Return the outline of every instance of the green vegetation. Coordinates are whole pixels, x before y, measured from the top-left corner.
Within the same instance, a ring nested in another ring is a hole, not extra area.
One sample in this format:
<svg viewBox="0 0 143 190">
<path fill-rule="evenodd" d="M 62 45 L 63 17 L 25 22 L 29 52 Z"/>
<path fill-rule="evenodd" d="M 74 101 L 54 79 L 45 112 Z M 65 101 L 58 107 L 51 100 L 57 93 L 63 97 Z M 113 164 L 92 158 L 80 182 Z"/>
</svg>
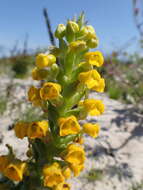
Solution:
<svg viewBox="0 0 143 190">
<path fill-rule="evenodd" d="M 142 190 L 143 188 L 143 181 L 140 182 L 142 183 L 137 183 L 132 185 L 132 187 L 128 190 Z"/>
<path fill-rule="evenodd" d="M 12 59 L 12 70 L 14 73 L 14 77 L 18 78 L 22 78 L 28 75 L 30 73 L 27 71 L 31 70 L 30 66 L 31 68 L 34 64 L 34 57 L 32 56 L 18 56 L 13 58 Z"/>
<path fill-rule="evenodd" d="M 29 107 L 28 107 L 22 115 L 21 118 L 22 121 L 29 122 L 35 121 L 35 117 L 37 121 L 45 119 L 45 117 L 42 113 L 40 109 L 39 107 L 39 109 L 31 106 Z"/>
<path fill-rule="evenodd" d="M 85 177 L 89 182 L 97 181 L 101 181 L 103 177 L 103 170 L 97 169 L 91 169 L 87 174 Z"/>
<path fill-rule="evenodd" d="M 143 95 L 143 84 L 141 79 L 143 78 L 143 58 L 140 58 L 139 55 L 135 54 L 131 56 L 127 55 L 121 55 L 118 53 L 113 53 L 109 56 L 105 56 L 105 66 L 99 69 L 102 74 L 102 75 L 106 80 L 106 91 L 110 98 L 121 101 L 128 104 L 133 104 L 140 107 Z M 18 78 L 24 78 L 29 77 L 31 73 L 30 72 L 34 65 L 35 53 L 36 55 L 38 51 L 31 55 L 22 55 L 22 54 L 14 56 L 7 58 L 1 58 L 0 61 L 0 75 L 4 74 Z M 42 52 L 46 52 L 44 48 Z M 143 108 L 140 109 L 143 110 Z"/>
<path fill-rule="evenodd" d="M 5 111 L 7 107 L 7 102 L 6 98 L 2 97 L 0 97 L 0 115 L 2 115 Z"/>
<path fill-rule="evenodd" d="M 123 102 L 129 104 L 133 104 L 136 106 L 140 106 L 142 101 L 143 93 L 143 84 L 141 79 L 143 78 L 143 58 L 142 58 L 135 54 L 131 56 L 127 55 L 121 57 L 120 55 L 116 54 L 112 54 L 111 56 L 107 56 L 105 59 L 105 65 L 102 70 L 102 74 L 106 80 L 106 91 L 108 94 L 110 98 L 122 101 Z"/>
</svg>

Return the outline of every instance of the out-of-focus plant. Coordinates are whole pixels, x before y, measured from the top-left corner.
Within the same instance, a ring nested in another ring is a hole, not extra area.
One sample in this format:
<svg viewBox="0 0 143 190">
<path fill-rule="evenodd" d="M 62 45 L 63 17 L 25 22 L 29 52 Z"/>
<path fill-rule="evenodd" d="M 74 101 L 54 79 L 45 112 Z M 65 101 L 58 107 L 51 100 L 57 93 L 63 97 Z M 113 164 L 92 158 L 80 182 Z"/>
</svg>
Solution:
<svg viewBox="0 0 143 190">
<path fill-rule="evenodd" d="M 14 73 L 14 77 L 19 78 L 23 78 L 28 72 L 30 66 L 32 67 L 34 63 L 34 60 L 32 56 L 26 55 L 18 55 L 16 56 L 15 56 L 11 58 L 12 70 Z"/>
<path fill-rule="evenodd" d="M 15 124 L 14 130 L 17 137 L 21 139 L 28 138 L 29 144 L 27 154 L 27 160 L 23 160 L 17 159 L 10 145 L 7 145 L 9 151 L 8 155 L 4 155 L 0 156 L 0 171 L 4 176 L 0 183 L 3 187 L 3 190 L 7 188 L 4 184 L 8 185 L 9 189 L 28 190 L 52 189 L 57 190 L 70 190 L 70 185 L 65 181 L 72 176 L 78 176 L 84 167 L 85 153 L 83 146 L 83 134 L 85 133 L 92 137 L 96 138 L 99 133 L 100 127 L 98 123 L 86 123 L 82 125 L 79 124 L 79 120 L 84 120 L 88 115 L 95 116 L 100 116 L 104 110 L 104 105 L 101 100 L 91 99 L 88 98 L 89 91 L 92 90 L 100 93 L 104 91 L 105 83 L 103 79 L 97 70 L 102 66 L 104 61 L 101 52 L 97 51 L 93 52 L 89 52 L 90 48 L 96 48 L 98 44 L 98 40 L 94 28 L 90 25 L 86 25 L 83 14 L 81 14 L 77 20 L 68 20 L 66 26 L 63 24 L 59 24 L 55 32 L 55 36 L 59 41 L 59 46 L 50 48 L 50 53 L 46 54 L 41 53 L 36 56 L 36 67 L 33 69 L 32 74 L 33 79 L 40 81 L 39 87 L 31 86 L 28 92 L 28 100 L 35 106 L 41 107 L 46 116 L 46 120 L 39 120 L 35 117 L 33 121 L 20 121 Z M 58 59 L 58 65 L 56 62 Z"/>
<path fill-rule="evenodd" d="M 0 115 L 4 113 L 7 107 L 7 101 L 5 97 L 0 97 Z"/>
<path fill-rule="evenodd" d="M 143 89 L 143 84 L 141 79 L 143 76 L 143 58 L 136 54 L 128 55 L 130 54 L 122 54 L 119 52 L 115 53 L 117 54 L 114 53 L 109 56 L 106 56 L 105 59 L 104 67 L 100 68 L 100 72 L 105 75 L 106 81 L 106 90 L 109 95 L 110 98 L 116 99 L 128 104 L 131 104 L 136 107 L 139 111 L 139 112 L 143 111 L 142 103 Z"/>
</svg>

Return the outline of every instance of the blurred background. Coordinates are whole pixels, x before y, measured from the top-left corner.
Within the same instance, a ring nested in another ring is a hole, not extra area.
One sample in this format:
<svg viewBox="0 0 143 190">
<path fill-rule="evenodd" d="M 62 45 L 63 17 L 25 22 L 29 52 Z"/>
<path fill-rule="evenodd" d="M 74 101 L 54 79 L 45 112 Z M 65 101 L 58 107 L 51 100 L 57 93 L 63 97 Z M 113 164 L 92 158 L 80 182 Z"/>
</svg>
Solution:
<svg viewBox="0 0 143 190">
<path fill-rule="evenodd" d="M 106 81 L 106 92 L 101 95 L 91 95 L 103 100 L 106 108 L 105 114 L 100 118 L 99 123 L 101 123 L 101 135 L 96 141 L 86 137 L 86 142 L 85 147 L 87 151 L 87 165 L 84 173 L 77 179 L 72 182 L 74 189 L 83 189 L 110 190 L 114 189 L 133 190 L 143 190 L 143 168 L 142 164 L 143 156 L 143 65 L 143 0 L 74 0 L 70 1 L 64 0 L 27 0 L 23 1 L 15 0 L 11 1 L 7 0 L 1 0 L 0 9 L 0 104 L 0 155 L 5 151 L 4 144 L 11 143 L 15 145 L 15 152 L 23 146 L 23 142 L 16 140 L 12 131 L 14 122 L 20 118 L 27 121 L 31 121 L 35 117 L 42 118 L 42 114 L 40 110 L 32 107 L 30 103 L 26 103 L 27 99 L 26 93 L 29 86 L 34 83 L 31 78 L 31 71 L 34 67 L 35 57 L 37 53 L 47 51 L 51 43 L 49 35 L 49 30 L 46 20 L 50 23 L 50 28 L 53 33 L 59 23 L 66 24 L 66 20 L 78 15 L 84 10 L 87 22 L 94 27 L 100 42 L 98 49 L 104 54 L 105 62 L 101 72 Z M 20 152 L 18 156 L 24 154 Z M 17 141 L 19 143 L 16 148 Z M 95 146 L 96 151 L 93 151 Z M 89 120 L 94 118 L 87 118 Z"/>
</svg>

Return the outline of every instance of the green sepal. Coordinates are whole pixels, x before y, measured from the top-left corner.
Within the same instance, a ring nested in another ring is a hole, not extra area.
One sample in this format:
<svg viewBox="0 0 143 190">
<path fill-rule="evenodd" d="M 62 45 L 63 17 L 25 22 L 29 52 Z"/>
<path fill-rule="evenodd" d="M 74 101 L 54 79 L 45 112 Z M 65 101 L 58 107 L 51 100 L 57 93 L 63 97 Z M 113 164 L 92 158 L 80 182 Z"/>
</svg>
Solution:
<svg viewBox="0 0 143 190">
<path fill-rule="evenodd" d="M 74 140 L 77 136 L 78 135 L 66 135 L 68 136 L 61 137 L 57 137 L 56 142 L 58 148 L 63 148 L 63 149 L 67 147 L 67 143 L 68 144 Z"/>
<path fill-rule="evenodd" d="M 85 26 L 85 15 L 83 11 L 78 18 L 77 22 L 79 26 L 80 29 L 84 24 Z"/>
<path fill-rule="evenodd" d="M 59 39 L 59 48 L 61 51 L 61 52 L 63 56 L 66 51 L 67 51 L 68 47 L 68 46 L 65 40 L 63 39 Z"/>
</svg>

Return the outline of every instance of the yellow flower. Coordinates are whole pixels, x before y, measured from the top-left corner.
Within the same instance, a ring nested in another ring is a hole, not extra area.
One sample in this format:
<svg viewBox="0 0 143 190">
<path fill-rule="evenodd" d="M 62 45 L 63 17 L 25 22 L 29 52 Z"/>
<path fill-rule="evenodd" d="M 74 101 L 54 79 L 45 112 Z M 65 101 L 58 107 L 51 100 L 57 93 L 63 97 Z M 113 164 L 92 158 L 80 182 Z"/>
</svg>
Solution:
<svg viewBox="0 0 143 190">
<path fill-rule="evenodd" d="M 104 105 L 101 100 L 90 99 L 86 99 L 86 100 L 79 102 L 79 106 L 82 106 L 84 108 L 85 112 L 86 112 L 90 115 L 93 116 L 97 116 L 101 115 L 104 111 Z"/>
<path fill-rule="evenodd" d="M 39 138 L 46 136 L 46 135 L 48 131 L 48 122 L 44 120 L 43 121 L 33 122 L 30 124 L 29 125 L 27 133 L 27 136 L 32 139 Z"/>
<path fill-rule="evenodd" d="M 64 136 L 72 134 L 76 134 L 79 133 L 80 129 L 80 126 L 75 116 L 71 115 L 73 116 L 71 116 L 64 118 L 60 118 L 58 121 L 59 126 L 60 130 L 60 136 Z"/>
<path fill-rule="evenodd" d="M 97 124 L 96 124 L 87 123 L 83 125 L 83 131 L 92 137 L 96 138 L 99 134 L 100 128 L 101 127 Z"/>
<path fill-rule="evenodd" d="M 14 128 L 15 134 L 18 138 L 22 139 L 26 136 L 27 136 L 28 123 L 19 122 L 15 124 Z"/>
<path fill-rule="evenodd" d="M 67 149 L 67 153 L 64 157 L 64 160 L 72 164 L 76 164 L 80 165 L 78 164 L 83 164 L 85 159 L 85 154 L 84 149 L 80 146 L 73 144 L 72 144 L 68 146 Z"/>
<path fill-rule="evenodd" d="M 71 177 L 71 171 L 69 167 L 65 167 L 62 169 L 62 173 L 66 180 L 67 179 Z"/>
<path fill-rule="evenodd" d="M 22 162 L 18 161 L 20 162 L 15 163 L 11 163 L 6 167 L 4 171 L 4 175 L 10 179 L 16 181 L 21 181 L 23 179 L 23 175 L 26 168 L 26 163 Z"/>
<path fill-rule="evenodd" d="M 0 172 L 4 172 L 4 170 L 8 165 L 10 161 L 8 156 L 6 156 L 2 155 L 1 157 L 0 155 Z"/>
<path fill-rule="evenodd" d="M 28 92 L 28 100 L 31 101 L 34 106 L 41 106 L 42 105 L 42 101 L 40 97 L 40 90 L 39 89 L 34 87 L 35 86 L 31 86 Z"/>
<path fill-rule="evenodd" d="M 61 86 L 59 84 L 50 82 L 46 82 L 48 83 L 44 83 L 43 87 L 40 89 L 40 95 L 41 99 L 46 100 L 50 100 L 58 98 L 60 94 L 61 88 Z"/>
<path fill-rule="evenodd" d="M 68 183 L 62 182 L 64 183 L 61 183 L 56 186 L 55 186 L 54 190 L 70 190 L 70 185 Z"/>
<path fill-rule="evenodd" d="M 93 70 L 89 71 L 80 73 L 78 78 L 80 82 L 86 84 L 87 88 L 93 90 L 94 90 L 98 92 L 103 92 L 105 87 L 105 83 L 103 77 L 102 79 L 100 75 L 96 70 Z"/>
<path fill-rule="evenodd" d="M 48 71 L 44 69 L 38 69 L 36 66 L 32 71 L 32 78 L 35 80 L 44 80 L 48 75 Z"/>
<path fill-rule="evenodd" d="M 44 186 L 51 187 L 57 186 L 59 184 L 63 182 L 64 182 L 64 176 L 62 174 L 61 168 L 59 164 L 55 162 L 56 163 L 54 163 L 51 165 L 45 165 L 43 169 L 44 181 Z"/>
<path fill-rule="evenodd" d="M 56 62 L 56 57 L 54 55 L 50 54 L 47 55 L 47 54 L 40 53 L 42 54 L 38 54 L 36 58 L 36 63 L 37 67 L 41 69 L 47 67 L 47 66 L 51 66 L 52 64 Z"/>
<path fill-rule="evenodd" d="M 71 164 L 70 167 L 73 172 L 75 177 L 78 176 L 79 176 L 80 172 L 84 169 L 84 165 L 82 164 L 76 165 L 78 164 Z"/>
<path fill-rule="evenodd" d="M 77 143 L 81 144 L 81 146 L 84 142 L 84 141 L 83 137 L 77 137 L 74 142 Z"/>
<path fill-rule="evenodd" d="M 99 51 L 95 51 L 97 52 L 87 52 L 84 57 L 85 57 L 86 62 L 87 62 L 92 65 L 99 67 L 103 65 L 104 61 L 104 59 L 102 53 Z"/>
<path fill-rule="evenodd" d="M 87 42 L 80 40 L 76 40 L 78 41 L 71 42 L 69 45 L 69 50 L 75 52 L 79 52 L 85 50 L 87 48 L 86 43 Z"/>
</svg>

